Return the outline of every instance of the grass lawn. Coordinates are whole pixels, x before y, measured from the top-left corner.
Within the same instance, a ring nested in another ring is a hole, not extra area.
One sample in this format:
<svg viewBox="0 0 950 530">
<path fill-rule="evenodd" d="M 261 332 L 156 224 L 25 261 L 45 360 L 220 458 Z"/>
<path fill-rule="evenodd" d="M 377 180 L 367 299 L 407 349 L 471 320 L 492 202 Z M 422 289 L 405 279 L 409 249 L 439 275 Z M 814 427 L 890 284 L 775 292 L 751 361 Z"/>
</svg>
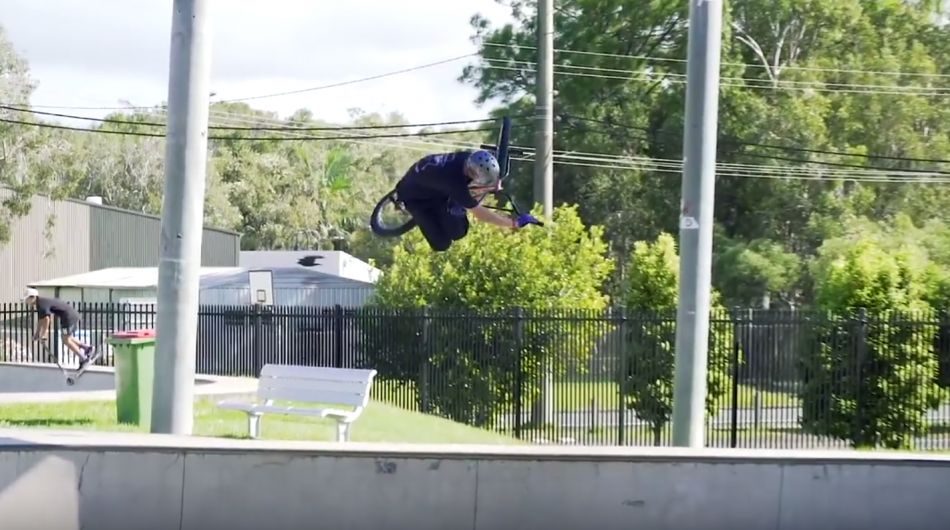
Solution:
<svg viewBox="0 0 950 530">
<path fill-rule="evenodd" d="M 597 408 L 613 410 L 619 408 L 619 391 L 617 383 L 602 381 L 596 382 L 560 382 L 555 385 L 556 408 L 563 411 L 586 410 L 591 408 L 592 400 L 596 401 Z M 800 403 L 798 396 L 789 393 L 761 390 L 757 390 L 749 386 L 740 384 L 738 390 L 738 402 L 740 408 L 754 408 L 757 392 L 760 406 L 764 408 L 775 407 L 796 407 Z M 731 407 L 731 394 L 727 394 L 723 401 L 723 407 Z"/>
<path fill-rule="evenodd" d="M 571 382 L 561 381 L 554 384 L 555 410 L 562 412 L 588 410 L 595 404 L 598 410 L 615 410 L 619 408 L 619 388 L 617 383 L 606 381 L 579 381 Z M 740 384 L 738 391 L 739 408 L 754 408 L 757 394 L 760 408 L 785 407 L 799 407 L 800 399 L 796 395 L 784 392 L 757 390 L 752 387 Z M 414 382 L 398 383 L 387 381 L 380 381 L 374 384 L 373 396 L 381 400 L 402 405 L 418 401 Z M 722 403 L 723 408 L 731 408 L 731 395 L 727 394 Z"/>
<path fill-rule="evenodd" d="M 372 402 L 351 428 L 351 441 L 367 442 L 494 444 L 520 444 L 524 443 L 514 438 L 471 427 L 433 416 L 407 411 L 380 402 Z M 147 432 L 148 426 L 121 425 L 117 423 L 114 402 L 110 401 L 24 404 L 0 404 L 0 426 L 80 430 Z M 262 439 L 329 441 L 335 440 L 336 425 L 335 421 L 273 414 L 262 416 Z M 247 438 L 247 416 L 242 412 L 216 409 L 212 400 L 196 399 L 194 435 L 205 436 Z"/>
</svg>

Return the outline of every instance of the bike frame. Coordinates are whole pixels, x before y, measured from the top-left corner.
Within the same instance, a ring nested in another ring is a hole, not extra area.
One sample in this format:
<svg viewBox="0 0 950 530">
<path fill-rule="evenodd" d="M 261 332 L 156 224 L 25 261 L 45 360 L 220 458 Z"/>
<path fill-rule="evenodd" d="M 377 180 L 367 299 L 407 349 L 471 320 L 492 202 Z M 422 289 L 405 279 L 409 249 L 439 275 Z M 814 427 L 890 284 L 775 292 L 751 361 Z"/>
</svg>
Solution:
<svg viewBox="0 0 950 530">
<path fill-rule="evenodd" d="M 496 145 L 483 144 L 479 148 L 486 150 L 493 151 L 499 164 L 501 174 L 500 175 L 498 190 L 487 192 L 485 196 L 489 195 L 493 195 L 497 198 L 502 196 L 511 205 L 511 209 L 497 206 L 482 205 L 487 208 L 512 213 L 519 215 L 526 213 L 519 209 L 515 201 L 508 192 L 504 191 L 504 184 L 510 177 L 510 157 L 511 153 L 510 144 L 510 139 L 511 121 L 510 117 L 506 116 L 502 118 L 502 127 L 499 133 L 498 141 Z M 539 222 L 540 227 L 544 224 Z M 520 150 L 516 151 L 521 154 Z"/>
</svg>

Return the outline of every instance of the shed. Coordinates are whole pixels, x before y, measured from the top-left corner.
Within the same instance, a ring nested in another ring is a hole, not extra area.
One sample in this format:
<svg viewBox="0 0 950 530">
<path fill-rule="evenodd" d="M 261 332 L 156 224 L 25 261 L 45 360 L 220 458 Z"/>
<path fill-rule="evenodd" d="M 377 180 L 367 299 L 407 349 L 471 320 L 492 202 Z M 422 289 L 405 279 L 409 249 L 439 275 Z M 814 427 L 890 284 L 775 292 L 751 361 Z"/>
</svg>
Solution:
<svg viewBox="0 0 950 530">
<path fill-rule="evenodd" d="M 157 297 L 158 267 L 131 267 L 127 268 L 110 268 L 69 276 L 30 283 L 44 296 L 51 296 L 72 302 L 84 302 L 115 303 L 153 300 Z M 374 292 L 374 284 L 336 276 L 300 267 L 270 268 L 275 306 L 332 306 L 338 304 L 347 307 L 358 307 L 363 305 Z M 202 267 L 200 271 L 199 290 L 199 305 L 250 305 L 250 269 L 238 267 Z"/>
<path fill-rule="evenodd" d="M 11 241 L 0 247 L 0 302 L 12 302 L 19 299 L 25 284 L 114 267 L 155 267 L 159 262 L 161 223 L 160 217 L 103 205 L 100 197 L 91 197 L 85 201 L 68 199 L 60 201 L 41 195 L 33 195 L 29 212 L 22 216 L 14 216 L 10 221 Z M 240 234 L 231 231 L 204 227 L 201 245 L 201 265 L 208 267 L 239 267 Z M 0 185 L 0 201 L 7 198 L 13 193 Z M 47 225 L 51 215 L 54 224 Z"/>
<path fill-rule="evenodd" d="M 275 268 L 257 269 L 238 268 L 203 277 L 201 284 L 200 303 L 210 305 L 238 305 L 249 304 L 251 299 L 250 278 L 250 270 L 266 270 L 271 272 L 274 304 L 278 306 L 304 306 L 327 307 L 338 305 L 345 307 L 362 307 L 376 290 L 373 283 L 333 275 L 300 267 L 273 267 Z"/>
<path fill-rule="evenodd" d="M 335 276 L 370 283 L 376 283 L 382 273 L 380 269 L 343 251 L 328 251 L 262 250 L 260 251 L 241 251 L 239 264 L 241 267 L 257 269 L 302 268 Z"/>
<path fill-rule="evenodd" d="M 348 308 L 362 307 L 373 294 L 375 286 L 371 283 L 336 276 L 302 267 L 281 267 L 270 269 L 252 269 L 236 267 L 204 267 L 200 269 L 199 303 L 204 309 L 199 315 L 196 360 L 198 372 L 233 375 L 252 375 L 247 373 L 236 373 L 231 361 L 236 355 L 251 355 L 262 364 L 275 362 L 331 365 L 338 359 L 340 351 L 356 350 L 357 335 L 329 323 L 325 316 L 327 308 L 338 305 Z M 54 296 L 69 302 L 154 304 L 157 297 L 158 271 L 156 267 L 105 268 L 92 272 L 31 283 L 44 296 Z M 140 307 L 127 311 L 99 311 L 83 308 L 83 333 L 155 326 L 155 309 Z M 246 311 L 239 307 L 251 305 L 251 271 L 270 270 L 272 292 L 277 316 L 272 318 L 271 312 Z M 321 308 L 315 311 L 278 311 L 281 306 L 307 306 Z M 357 325 L 350 320 L 341 324 L 350 327 Z"/>
</svg>

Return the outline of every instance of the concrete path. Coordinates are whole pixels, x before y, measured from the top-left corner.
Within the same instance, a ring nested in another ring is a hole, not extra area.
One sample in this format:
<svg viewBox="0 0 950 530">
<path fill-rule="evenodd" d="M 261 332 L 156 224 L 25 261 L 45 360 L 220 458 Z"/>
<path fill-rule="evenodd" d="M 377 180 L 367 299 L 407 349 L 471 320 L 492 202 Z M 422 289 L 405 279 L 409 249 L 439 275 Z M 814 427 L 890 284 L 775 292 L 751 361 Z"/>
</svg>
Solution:
<svg viewBox="0 0 950 530">
<path fill-rule="evenodd" d="M 40 364 L 0 363 L 0 403 L 45 403 L 111 400 L 116 399 L 114 369 L 110 367 L 91 367 L 74 386 L 67 386 L 63 374 L 55 364 Z M 195 397 L 213 397 L 221 399 L 253 395 L 257 388 L 257 380 L 253 378 L 227 377 L 198 374 L 194 390 Z M 37 389 L 37 391 L 26 391 L 26 389 Z"/>
</svg>

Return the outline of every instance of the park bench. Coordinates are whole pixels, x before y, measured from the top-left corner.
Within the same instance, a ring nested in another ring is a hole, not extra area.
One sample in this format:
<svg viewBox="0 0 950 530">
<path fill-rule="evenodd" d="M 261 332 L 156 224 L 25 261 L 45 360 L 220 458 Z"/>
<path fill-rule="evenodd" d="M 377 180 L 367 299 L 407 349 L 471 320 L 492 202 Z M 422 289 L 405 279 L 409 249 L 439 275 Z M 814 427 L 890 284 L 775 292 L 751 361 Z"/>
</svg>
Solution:
<svg viewBox="0 0 950 530">
<path fill-rule="evenodd" d="M 250 438 L 259 438 L 261 431 L 261 416 L 266 413 L 307 416 L 318 418 L 331 418 L 337 420 L 337 442 L 349 441 L 349 426 L 360 416 L 367 405 L 373 380 L 377 372 L 371 369 L 351 369 L 267 364 L 262 370 L 257 391 L 257 403 L 229 401 L 218 402 L 218 406 L 224 409 L 239 410 L 247 413 Z M 274 401 L 288 401 L 315 405 L 311 408 L 286 405 L 275 405 Z M 352 411 L 343 409 L 352 406 Z"/>
</svg>

